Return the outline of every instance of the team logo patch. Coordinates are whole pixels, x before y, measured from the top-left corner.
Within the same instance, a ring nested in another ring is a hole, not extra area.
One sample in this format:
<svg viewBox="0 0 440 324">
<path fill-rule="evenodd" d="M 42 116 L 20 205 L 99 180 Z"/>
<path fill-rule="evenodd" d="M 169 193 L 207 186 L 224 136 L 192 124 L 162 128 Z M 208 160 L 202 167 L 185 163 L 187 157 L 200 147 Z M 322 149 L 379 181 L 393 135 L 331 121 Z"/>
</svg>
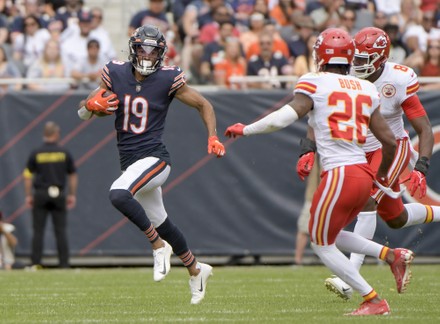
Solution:
<svg viewBox="0 0 440 324">
<path fill-rule="evenodd" d="M 383 96 L 388 98 L 393 97 L 396 93 L 396 89 L 393 85 L 389 84 L 387 84 L 382 88 L 382 92 Z"/>
</svg>

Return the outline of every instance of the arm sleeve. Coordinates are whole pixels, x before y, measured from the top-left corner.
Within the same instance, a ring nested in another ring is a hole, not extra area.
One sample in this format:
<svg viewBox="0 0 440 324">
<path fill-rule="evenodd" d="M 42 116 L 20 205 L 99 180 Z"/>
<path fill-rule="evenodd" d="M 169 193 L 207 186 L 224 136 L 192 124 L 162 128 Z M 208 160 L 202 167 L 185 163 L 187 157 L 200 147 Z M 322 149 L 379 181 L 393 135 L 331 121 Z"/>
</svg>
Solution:
<svg viewBox="0 0 440 324">
<path fill-rule="evenodd" d="M 268 133 L 274 132 L 281 129 L 286 127 L 291 124 L 298 119 L 298 115 L 294 109 L 290 105 L 286 105 L 275 111 L 263 118 L 254 123 L 251 124 L 244 127 L 243 132 L 244 135 L 250 135 Z"/>
</svg>

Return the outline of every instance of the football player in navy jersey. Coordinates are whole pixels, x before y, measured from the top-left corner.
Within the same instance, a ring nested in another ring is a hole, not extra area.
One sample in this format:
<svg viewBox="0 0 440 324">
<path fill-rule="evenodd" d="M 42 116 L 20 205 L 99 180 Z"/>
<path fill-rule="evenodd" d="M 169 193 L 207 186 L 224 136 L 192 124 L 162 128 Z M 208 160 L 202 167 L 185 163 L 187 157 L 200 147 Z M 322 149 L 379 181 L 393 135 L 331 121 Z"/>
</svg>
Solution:
<svg viewBox="0 0 440 324">
<path fill-rule="evenodd" d="M 122 175 L 114 181 L 110 189 L 109 197 L 113 205 L 133 223 L 144 232 L 152 245 L 154 260 L 154 281 L 162 281 L 170 270 L 170 258 L 173 251 L 188 269 L 190 275 L 191 303 L 196 305 L 204 298 L 208 277 L 213 273 L 210 265 L 198 262 L 190 250 L 182 233 L 172 222 L 168 216 L 163 204 L 161 187 L 170 173 L 170 156 L 162 140 L 166 118 L 171 101 L 175 98 L 198 110 L 208 132 L 208 153 L 221 157 L 225 154 L 225 148 L 216 135 L 216 120 L 213 106 L 197 91 L 186 84 L 184 72 L 177 66 L 162 66 L 167 48 L 166 41 L 159 29 L 152 25 L 145 25 L 135 30 L 129 41 L 129 62 L 112 61 L 106 64 L 102 71 L 100 87 L 90 93 L 87 99 L 81 101 L 78 113 L 81 119 L 88 120 L 92 115 L 103 116 L 115 114 L 115 124 Z"/>
</svg>

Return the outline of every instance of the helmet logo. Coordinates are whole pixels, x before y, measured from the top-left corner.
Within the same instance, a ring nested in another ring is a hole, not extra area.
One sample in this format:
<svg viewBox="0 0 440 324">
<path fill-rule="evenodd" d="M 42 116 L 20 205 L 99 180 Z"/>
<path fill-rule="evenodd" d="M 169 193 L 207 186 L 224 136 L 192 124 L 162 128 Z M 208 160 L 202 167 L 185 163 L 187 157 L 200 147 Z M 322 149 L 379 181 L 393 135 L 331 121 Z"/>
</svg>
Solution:
<svg viewBox="0 0 440 324">
<path fill-rule="evenodd" d="M 317 48 L 322 44 L 323 40 L 323 36 L 321 35 L 319 35 L 316 41 L 315 46 Z"/>
<path fill-rule="evenodd" d="M 382 35 L 378 37 L 373 45 L 373 48 L 386 48 L 388 42 L 385 36 Z"/>
</svg>

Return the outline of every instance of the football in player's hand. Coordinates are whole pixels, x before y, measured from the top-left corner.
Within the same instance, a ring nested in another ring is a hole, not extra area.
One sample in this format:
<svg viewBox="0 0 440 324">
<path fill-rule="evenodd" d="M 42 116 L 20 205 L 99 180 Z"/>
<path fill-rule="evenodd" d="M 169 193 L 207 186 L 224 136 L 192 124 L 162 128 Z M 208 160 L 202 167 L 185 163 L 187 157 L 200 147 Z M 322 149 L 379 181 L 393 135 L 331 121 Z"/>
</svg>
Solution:
<svg viewBox="0 0 440 324">
<path fill-rule="evenodd" d="M 109 103 L 115 102 L 115 105 L 111 107 L 107 108 L 107 112 L 114 113 L 118 108 L 118 102 L 119 104 L 117 97 L 115 97 L 115 99 L 110 100 Z M 105 90 L 107 91 L 103 92 L 102 97 L 105 98 L 116 94 L 109 90 Z"/>
</svg>

